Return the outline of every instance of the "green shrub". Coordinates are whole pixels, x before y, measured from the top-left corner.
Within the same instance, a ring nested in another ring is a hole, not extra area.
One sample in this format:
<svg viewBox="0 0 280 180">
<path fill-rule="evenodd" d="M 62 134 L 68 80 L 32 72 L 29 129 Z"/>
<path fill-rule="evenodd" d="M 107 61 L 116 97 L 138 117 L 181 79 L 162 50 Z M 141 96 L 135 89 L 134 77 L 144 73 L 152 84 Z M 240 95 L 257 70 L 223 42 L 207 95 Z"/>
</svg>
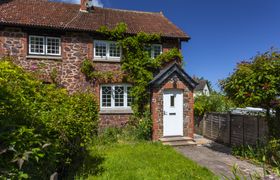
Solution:
<svg viewBox="0 0 280 180">
<path fill-rule="evenodd" d="M 237 164 L 233 164 L 235 165 L 233 166 L 231 171 L 232 173 L 232 175 L 230 176 L 223 175 L 223 179 L 228 180 L 258 180 L 262 179 L 262 176 L 259 174 L 258 173 L 250 174 L 249 175 L 244 173 L 239 167 Z"/>
<path fill-rule="evenodd" d="M 19 179 L 23 178 L 42 179 L 48 179 L 51 174 L 57 171 L 63 173 L 71 164 L 75 158 L 80 152 L 85 151 L 84 147 L 97 134 L 98 107 L 95 101 L 95 97 L 88 93 L 80 93 L 69 95 L 65 89 L 58 88 L 54 85 L 47 85 L 35 79 L 31 74 L 27 73 L 7 59 L 0 60 L 0 174 L 0 178 L 6 178 Z"/>
<path fill-rule="evenodd" d="M 279 174 L 280 170 L 280 140 L 276 139 L 272 139 L 266 144 L 258 144 L 255 146 L 249 146 L 233 147 L 232 150 L 232 154 L 236 156 L 242 157 L 248 159 L 249 159 L 257 163 L 267 164 L 273 167 L 275 171 Z"/>
<path fill-rule="evenodd" d="M 132 116 L 129 123 L 126 126 L 122 127 L 110 127 L 106 128 L 99 132 L 98 138 L 96 139 L 95 144 L 100 145 L 112 144 L 120 142 L 127 142 L 142 141 L 151 140 L 152 134 L 152 121 L 150 117 L 150 113 L 145 112 L 145 113 L 144 117 L 140 119 L 139 117 Z"/>
<path fill-rule="evenodd" d="M 109 128 L 105 128 L 101 131 L 99 133 L 97 140 L 97 144 L 109 144 L 118 142 L 119 138 L 121 137 L 123 132 L 121 128 L 111 127 L 107 127 Z"/>
<path fill-rule="evenodd" d="M 151 116 L 149 112 L 145 112 L 143 118 L 139 119 L 138 120 L 138 124 L 137 124 L 135 129 L 136 133 L 136 137 L 140 140 L 151 140 L 152 134 L 152 124 L 153 126 Z"/>
<path fill-rule="evenodd" d="M 223 95 L 218 93 L 213 93 L 209 96 L 204 96 L 206 95 L 198 96 L 195 98 L 194 107 L 194 112 L 195 116 L 203 116 L 205 113 L 210 112 L 225 112 L 227 111 L 234 106 L 233 102 Z"/>
</svg>

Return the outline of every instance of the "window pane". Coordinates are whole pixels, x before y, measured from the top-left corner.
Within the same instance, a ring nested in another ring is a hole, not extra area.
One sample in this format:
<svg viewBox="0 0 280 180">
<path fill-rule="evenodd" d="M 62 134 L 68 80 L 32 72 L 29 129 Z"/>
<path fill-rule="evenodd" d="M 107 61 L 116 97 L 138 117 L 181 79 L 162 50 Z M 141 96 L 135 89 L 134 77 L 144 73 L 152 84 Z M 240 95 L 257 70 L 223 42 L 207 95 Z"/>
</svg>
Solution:
<svg viewBox="0 0 280 180">
<path fill-rule="evenodd" d="M 110 43 L 109 48 L 109 56 L 112 57 L 120 57 L 120 47 L 115 43 Z"/>
<path fill-rule="evenodd" d="M 121 86 L 116 86 L 115 89 L 115 106 L 118 107 L 123 107 L 124 105 L 124 88 L 123 86 L 119 87 Z"/>
<path fill-rule="evenodd" d="M 161 54 L 162 50 L 160 45 L 153 45 L 153 50 L 154 54 L 153 58 L 155 58 Z"/>
<path fill-rule="evenodd" d="M 105 107 L 111 107 L 111 102 L 112 92 L 112 88 L 109 86 L 103 86 L 102 89 L 102 106 Z"/>
<path fill-rule="evenodd" d="M 132 96 L 130 95 L 131 89 L 131 87 L 127 87 L 127 106 L 131 106 L 132 102 Z"/>
<path fill-rule="evenodd" d="M 47 38 L 47 54 L 58 55 L 60 55 L 60 39 L 58 38 Z"/>
<path fill-rule="evenodd" d="M 30 36 L 29 41 L 30 48 L 29 51 L 31 54 L 44 54 L 44 37 L 36 36 Z"/>
<path fill-rule="evenodd" d="M 145 45 L 144 47 L 144 51 L 148 52 L 149 56 L 152 57 L 152 47 L 149 45 Z"/>
<path fill-rule="evenodd" d="M 170 106 L 173 107 L 175 106 L 175 97 L 176 96 L 172 95 L 170 97 Z"/>
<path fill-rule="evenodd" d="M 95 56 L 102 57 L 106 57 L 106 44 L 107 43 L 103 42 L 97 41 L 99 42 L 95 42 Z"/>
</svg>

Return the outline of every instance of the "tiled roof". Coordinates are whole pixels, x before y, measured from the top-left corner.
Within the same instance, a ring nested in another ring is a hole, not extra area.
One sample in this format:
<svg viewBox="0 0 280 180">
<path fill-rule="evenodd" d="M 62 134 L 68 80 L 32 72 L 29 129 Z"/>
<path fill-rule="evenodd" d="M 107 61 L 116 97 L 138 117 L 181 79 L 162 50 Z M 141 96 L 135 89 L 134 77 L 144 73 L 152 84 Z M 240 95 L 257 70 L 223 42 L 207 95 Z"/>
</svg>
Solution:
<svg viewBox="0 0 280 180">
<path fill-rule="evenodd" d="M 207 86 L 207 80 L 203 80 L 195 78 L 194 79 L 198 84 L 195 89 L 195 91 L 203 91 L 203 90 L 205 86 L 206 84 Z"/>
<path fill-rule="evenodd" d="M 160 86 L 164 81 L 170 77 L 175 74 L 178 75 L 181 80 L 187 84 L 191 86 L 190 87 L 194 88 L 197 86 L 197 82 L 192 79 L 180 66 L 180 65 L 175 62 L 173 62 L 160 71 L 149 84 L 151 86 Z"/>
<path fill-rule="evenodd" d="M 36 27 L 71 30 L 84 31 L 97 31 L 102 25 L 111 28 L 115 27 L 118 23 L 123 22 L 127 24 L 128 28 L 127 33 L 135 34 L 139 32 L 153 33 L 157 33 L 164 37 L 179 38 L 183 40 L 188 40 L 189 36 L 167 19 L 162 13 L 158 13 L 133 11 L 94 7 L 93 13 L 80 12 L 80 5 L 55 2 L 50 2 L 46 0 L 0 0 L 0 24 L 15 25 L 19 26 Z"/>
</svg>

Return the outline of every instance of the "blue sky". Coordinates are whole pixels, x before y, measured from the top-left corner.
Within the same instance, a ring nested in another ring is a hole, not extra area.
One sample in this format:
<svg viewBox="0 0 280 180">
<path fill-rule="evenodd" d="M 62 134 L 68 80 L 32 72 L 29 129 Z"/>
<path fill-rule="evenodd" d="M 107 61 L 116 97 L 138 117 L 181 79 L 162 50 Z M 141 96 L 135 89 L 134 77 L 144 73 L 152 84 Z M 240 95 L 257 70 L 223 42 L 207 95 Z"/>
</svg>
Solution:
<svg viewBox="0 0 280 180">
<path fill-rule="evenodd" d="M 273 47 L 280 48 L 280 13 L 279 9 L 280 5 L 280 0 L 95 0 L 97 5 L 111 8 L 115 8 L 158 12 L 163 11 L 164 15 L 170 19 L 174 23 L 190 35 L 192 39 L 187 43 L 183 43 L 183 52 L 186 72 L 191 75 L 201 76 L 211 81 L 214 87 L 218 89 L 217 83 L 219 79 L 225 78 L 232 72 L 237 62 L 248 59 L 254 56 L 259 52 L 264 52 Z M 79 0 L 63 0 L 68 1 L 79 2 Z"/>
</svg>

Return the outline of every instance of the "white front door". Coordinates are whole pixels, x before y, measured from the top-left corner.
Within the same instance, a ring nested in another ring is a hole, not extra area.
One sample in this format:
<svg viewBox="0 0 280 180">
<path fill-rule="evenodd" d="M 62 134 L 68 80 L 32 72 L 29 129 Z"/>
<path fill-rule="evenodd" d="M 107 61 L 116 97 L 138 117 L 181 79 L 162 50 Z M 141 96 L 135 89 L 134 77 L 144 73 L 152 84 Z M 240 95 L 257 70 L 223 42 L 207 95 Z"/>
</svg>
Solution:
<svg viewBox="0 0 280 180">
<path fill-rule="evenodd" d="M 183 136 L 183 91 L 173 89 L 169 90 L 165 90 L 163 94 L 163 136 Z"/>
</svg>

